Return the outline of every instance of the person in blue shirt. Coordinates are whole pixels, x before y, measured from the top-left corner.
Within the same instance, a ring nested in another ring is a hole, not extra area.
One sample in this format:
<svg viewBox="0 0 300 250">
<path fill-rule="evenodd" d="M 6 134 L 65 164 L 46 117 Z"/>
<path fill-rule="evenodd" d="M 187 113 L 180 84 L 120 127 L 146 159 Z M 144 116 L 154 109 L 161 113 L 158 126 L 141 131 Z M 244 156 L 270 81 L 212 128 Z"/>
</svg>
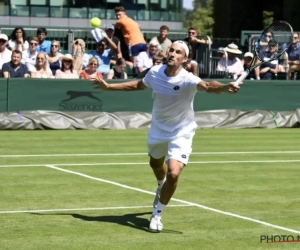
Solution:
<svg viewBox="0 0 300 250">
<path fill-rule="evenodd" d="M 288 65 L 289 71 L 288 69 L 289 75 L 290 80 L 291 78 L 291 72 L 294 71 L 300 71 L 300 51 L 299 34 L 296 32 L 294 32 L 293 35 L 293 39 L 291 44 L 285 45 L 288 47 L 286 52 L 288 56 Z"/>
<path fill-rule="evenodd" d="M 106 78 L 110 70 L 110 61 L 113 55 L 116 53 L 117 47 L 115 44 L 109 37 L 105 36 L 105 38 L 97 43 L 97 49 L 90 54 L 90 58 L 95 57 L 97 58 L 99 62 L 99 66 L 97 69 L 98 72 L 102 73 L 103 77 Z M 110 46 L 110 48 L 108 48 L 108 43 Z"/>
<path fill-rule="evenodd" d="M 36 51 L 39 52 L 41 51 L 47 53 L 45 54 L 49 54 L 51 49 L 51 41 L 47 40 L 45 40 L 47 36 L 47 29 L 42 27 L 37 29 L 37 35 L 39 42 L 39 44 Z"/>
<path fill-rule="evenodd" d="M 279 69 L 278 59 L 263 64 L 259 67 L 255 68 L 255 75 L 257 80 L 271 80 L 274 75 L 278 73 Z M 266 50 L 261 51 L 260 55 L 259 53 L 259 58 L 260 58 L 264 61 L 266 61 L 276 56 L 276 54 L 278 50 L 278 45 L 277 41 L 273 40 L 268 41 L 268 46 Z M 257 58 L 256 64 L 260 62 L 262 62 L 258 59 Z"/>
</svg>

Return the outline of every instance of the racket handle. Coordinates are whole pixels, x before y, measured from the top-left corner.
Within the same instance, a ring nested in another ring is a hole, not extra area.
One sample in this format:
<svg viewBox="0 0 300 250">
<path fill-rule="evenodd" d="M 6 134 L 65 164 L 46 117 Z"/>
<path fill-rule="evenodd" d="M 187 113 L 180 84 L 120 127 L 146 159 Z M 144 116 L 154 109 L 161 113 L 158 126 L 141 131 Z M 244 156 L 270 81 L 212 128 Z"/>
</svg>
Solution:
<svg viewBox="0 0 300 250">
<path fill-rule="evenodd" d="M 248 71 L 244 71 L 241 75 L 235 82 L 235 83 L 237 86 L 240 85 L 241 82 L 248 76 L 249 72 Z"/>
</svg>

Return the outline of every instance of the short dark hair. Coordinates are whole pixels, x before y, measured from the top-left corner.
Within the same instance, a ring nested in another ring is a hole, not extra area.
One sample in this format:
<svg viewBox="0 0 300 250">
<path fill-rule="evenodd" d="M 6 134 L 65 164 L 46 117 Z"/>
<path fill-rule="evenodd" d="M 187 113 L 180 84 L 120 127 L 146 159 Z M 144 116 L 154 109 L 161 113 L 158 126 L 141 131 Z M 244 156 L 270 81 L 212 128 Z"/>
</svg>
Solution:
<svg viewBox="0 0 300 250">
<path fill-rule="evenodd" d="M 37 35 L 38 35 L 42 33 L 45 33 L 43 34 L 47 35 L 47 29 L 43 27 L 41 27 L 37 29 Z"/>
<path fill-rule="evenodd" d="M 115 13 L 120 12 L 120 11 L 125 12 L 125 8 L 122 6 L 119 6 L 115 7 L 114 11 L 115 9 Z"/>
<path fill-rule="evenodd" d="M 158 54 L 157 54 L 152 57 L 152 61 L 155 62 L 159 60 L 161 60 L 163 62 L 164 57 Z"/>
<path fill-rule="evenodd" d="M 162 25 L 160 28 L 160 30 L 165 30 L 169 31 L 169 27 L 165 25 Z"/>
<path fill-rule="evenodd" d="M 117 66 L 121 65 L 126 64 L 126 62 L 124 58 L 118 58 L 116 61 L 116 65 L 119 65 Z"/>
<path fill-rule="evenodd" d="M 188 30 L 188 31 L 193 30 L 197 31 L 197 29 L 195 27 L 191 26 Z"/>
<path fill-rule="evenodd" d="M 13 50 L 12 52 L 12 56 L 14 54 L 20 54 L 22 59 L 22 52 L 19 50 Z"/>
</svg>

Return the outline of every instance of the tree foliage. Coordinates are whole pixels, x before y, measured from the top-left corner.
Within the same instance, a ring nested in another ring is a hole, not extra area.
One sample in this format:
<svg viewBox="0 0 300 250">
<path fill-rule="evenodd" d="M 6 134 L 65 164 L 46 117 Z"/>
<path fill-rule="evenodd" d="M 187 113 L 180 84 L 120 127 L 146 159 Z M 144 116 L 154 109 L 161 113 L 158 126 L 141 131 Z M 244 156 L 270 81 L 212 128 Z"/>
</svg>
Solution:
<svg viewBox="0 0 300 250">
<path fill-rule="evenodd" d="M 213 18 L 213 1 L 215 0 L 195 0 L 193 4 L 194 4 L 194 8 L 191 19 L 191 26 L 195 27 L 197 29 L 198 33 L 199 34 L 212 36 L 213 32 L 214 19 Z"/>
</svg>

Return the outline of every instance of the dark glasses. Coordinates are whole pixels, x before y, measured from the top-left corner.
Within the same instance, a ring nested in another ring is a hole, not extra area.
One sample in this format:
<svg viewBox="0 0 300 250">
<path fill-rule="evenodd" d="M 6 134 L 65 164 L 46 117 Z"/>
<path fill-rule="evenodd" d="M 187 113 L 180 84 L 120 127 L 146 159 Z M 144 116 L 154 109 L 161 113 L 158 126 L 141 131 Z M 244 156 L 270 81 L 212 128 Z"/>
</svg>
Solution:
<svg viewBox="0 0 300 250">
<path fill-rule="evenodd" d="M 188 32 L 188 34 L 192 34 L 193 35 L 197 33 L 193 32 Z"/>
<path fill-rule="evenodd" d="M 44 60 L 44 58 L 38 57 L 37 56 L 37 60 Z"/>
<path fill-rule="evenodd" d="M 72 61 L 70 60 L 65 60 L 62 62 L 68 63 L 72 63 Z"/>
<path fill-rule="evenodd" d="M 51 47 L 56 47 L 57 49 L 58 45 L 51 45 Z"/>
<path fill-rule="evenodd" d="M 92 65 L 93 67 L 93 65 L 97 66 L 99 64 L 94 63 L 90 63 L 90 65 Z"/>
<path fill-rule="evenodd" d="M 5 43 L 6 41 L 7 40 L 1 39 L 0 38 L 0 42 Z"/>
<path fill-rule="evenodd" d="M 39 44 L 37 43 L 30 43 L 31 46 L 37 46 Z"/>
</svg>

